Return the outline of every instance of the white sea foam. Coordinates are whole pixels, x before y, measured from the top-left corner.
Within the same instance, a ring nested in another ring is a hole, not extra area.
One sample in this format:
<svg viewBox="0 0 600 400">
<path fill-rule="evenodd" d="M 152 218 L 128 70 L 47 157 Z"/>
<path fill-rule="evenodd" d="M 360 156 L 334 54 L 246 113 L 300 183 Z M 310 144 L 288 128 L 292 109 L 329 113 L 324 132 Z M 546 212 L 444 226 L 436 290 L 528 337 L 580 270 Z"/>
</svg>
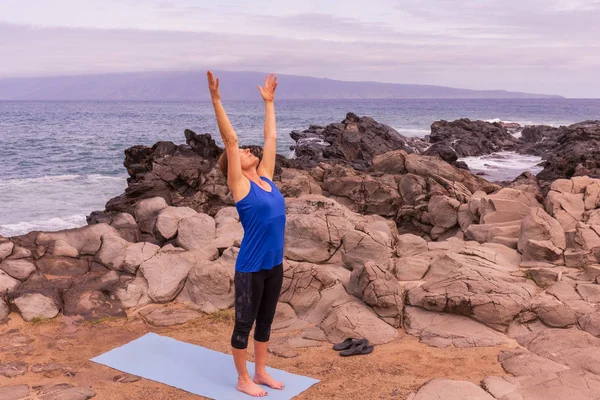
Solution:
<svg viewBox="0 0 600 400">
<path fill-rule="evenodd" d="M 409 137 L 417 137 L 421 138 L 425 136 L 430 134 L 432 132 L 428 129 L 421 129 L 403 128 L 393 127 L 397 132 L 404 136 Z"/>
<path fill-rule="evenodd" d="M 537 164 L 542 162 L 541 157 L 519 154 L 515 152 L 505 151 L 482 156 L 460 158 L 459 161 L 464 161 L 474 173 L 482 172 L 486 174 L 484 176 L 487 180 L 498 181 L 513 180 L 522 173 L 526 171 L 536 174 L 540 172 L 543 168 Z"/>
<path fill-rule="evenodd" d="M 25 221 L 14 223 L 0 224 L 0 234 L 10 237 L 19 235 L 33 231 L 55 231 L 83 226 L 86 226 L 86 215 L 80 214 L 63 217 L 54 217 L 49 219 L 33 221 Z"/>
<path fill-rule="evenodd" d="M 125 176 L 103 175 L 99 174 L 81 175 L 46 176 L 35 178 L 0 180 L 0 235 L 11 236 L 23 234 L 33 230 L 54 230 L 70 228 L 87 224 L 84 217 L 94 210 L 102 210 L 109 199 L 122 193 L 127 185 Z"/>
</svg>

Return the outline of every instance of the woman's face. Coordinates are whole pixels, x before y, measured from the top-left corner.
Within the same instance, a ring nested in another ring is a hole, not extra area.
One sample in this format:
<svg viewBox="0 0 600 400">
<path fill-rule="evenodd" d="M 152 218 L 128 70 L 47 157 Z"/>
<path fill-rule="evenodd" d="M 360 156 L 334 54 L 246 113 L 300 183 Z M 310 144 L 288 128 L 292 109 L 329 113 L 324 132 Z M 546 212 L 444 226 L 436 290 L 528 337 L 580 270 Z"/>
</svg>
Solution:
<svg viewBox="0 0 600 400">
<path fill-rule="evenodd" d="M 240 149 L 239 152 L 240 152 L 240 156 L 241 166 L 242 170 L 245 170 L 258 167 L 259 162 L 259 158 L 255 156 L 251 153 L 249 149 Z"/>
</svg>

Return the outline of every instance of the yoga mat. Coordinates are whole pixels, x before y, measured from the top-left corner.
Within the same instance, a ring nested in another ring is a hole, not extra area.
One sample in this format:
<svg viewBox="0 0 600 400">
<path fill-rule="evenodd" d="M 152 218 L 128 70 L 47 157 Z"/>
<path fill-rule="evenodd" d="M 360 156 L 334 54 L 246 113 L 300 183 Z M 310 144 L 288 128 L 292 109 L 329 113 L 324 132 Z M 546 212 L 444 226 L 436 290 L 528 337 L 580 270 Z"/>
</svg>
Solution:
<svg viewBox="0 0 600 400">
<path fill-rule="evenodd" d="M 191 393 L 217 400 L 247 400 L 253 398 L 236 390 L 237 376 L 232 356 L 202 347 L 152 333 L 149 333 L 123 346 L 112 350 L 90 360 L 91 361 L 128 373 L 184 390 Z M 284 391 L 263 387 L 268 393 L 267 400 L 288 400 L 306 390 L 319 381 L 314 379 L 267 367 L 269 374 L 275 379 L 285 383 Z M 248 372 L 253 376 L 255 364 L 248 362 Z"/>
</svg>

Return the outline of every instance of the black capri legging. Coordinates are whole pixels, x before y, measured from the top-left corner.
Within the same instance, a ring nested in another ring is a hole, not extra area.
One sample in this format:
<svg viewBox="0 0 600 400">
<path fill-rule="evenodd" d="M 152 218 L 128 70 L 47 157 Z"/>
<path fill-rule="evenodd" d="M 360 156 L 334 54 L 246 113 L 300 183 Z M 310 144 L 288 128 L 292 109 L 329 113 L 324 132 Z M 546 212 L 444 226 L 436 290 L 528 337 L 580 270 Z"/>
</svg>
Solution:
<svg viewBox="0 0 600 400">
<path fill-rule="evenodd" d="M 269 342 L 272 324 L 283 281 L 283 265 L 281 264 L 269 270 L 263 270 L 256 272 L 235 272 L 234 282 L 235 294 L 235 325 L 231 340 L 232 347 L 239 349 L 247 349 L 250 332 L 255 321 L 254 341 Z"/>
</svg>

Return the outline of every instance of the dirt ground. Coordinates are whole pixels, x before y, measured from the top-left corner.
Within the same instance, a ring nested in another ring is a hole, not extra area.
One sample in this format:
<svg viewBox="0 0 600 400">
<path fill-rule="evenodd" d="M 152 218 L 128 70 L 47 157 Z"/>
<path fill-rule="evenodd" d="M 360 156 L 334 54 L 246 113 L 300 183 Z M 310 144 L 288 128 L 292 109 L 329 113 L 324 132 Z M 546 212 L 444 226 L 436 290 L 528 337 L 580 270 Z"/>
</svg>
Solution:
<svg viewBox="0 0 600 400">
<path fill-rule="evenodd" d="M 0 387 L 25 383 L 32 387 L 40 385 L 64 383 L 80 386 L 90 386 L 97 394 L 95 399 L 195 400 L 204 398 L 165 385 L 144 379 L 129 383 L 116 382 L 114 377 L 123 376 L 121 372 L 93 363 L 89 359 L 129 342 L 151 331 L 183 341 L 228 353 L 230 333 L 233 325 L 230 313 L 225 312 L 210 316 L 205 316 L 178 326 L 163 328 L 150 327 L 139 317 L 124 319 L 108 319 L 95 322 L 82 322 L 61 316 L 53 320 L 27 324 L 17 314 L 12 314 L 8 322 L 0 326 L 0 362 L 20 361 L 29 364 L 29 373 L 13 378 L 0 377 Z M 464 349 L 452 348 L 438 349 L 419 343 L 418 339 L 401 332 L 401 338 L 386 345 L 376 346 L 372 354 L 365 356 L 341 357 L 325 343 L 320 347 L 299 349 L 299 356 L 294 358 L 280 358 L 269 354 L 268 364 L 273 367 L 319 379 L 319 383 L 295 398 L 299 400 L 320 399 L 404 399 L 427 380 L 436 377 L 471 381 L 478 384 L 486 375 L 505 375 L 496 358 L 502 347 Z M 53 362 L 65 367 L 65 371 L 35 373 L 30 370 L 33 364 Z"/>
</svg>

